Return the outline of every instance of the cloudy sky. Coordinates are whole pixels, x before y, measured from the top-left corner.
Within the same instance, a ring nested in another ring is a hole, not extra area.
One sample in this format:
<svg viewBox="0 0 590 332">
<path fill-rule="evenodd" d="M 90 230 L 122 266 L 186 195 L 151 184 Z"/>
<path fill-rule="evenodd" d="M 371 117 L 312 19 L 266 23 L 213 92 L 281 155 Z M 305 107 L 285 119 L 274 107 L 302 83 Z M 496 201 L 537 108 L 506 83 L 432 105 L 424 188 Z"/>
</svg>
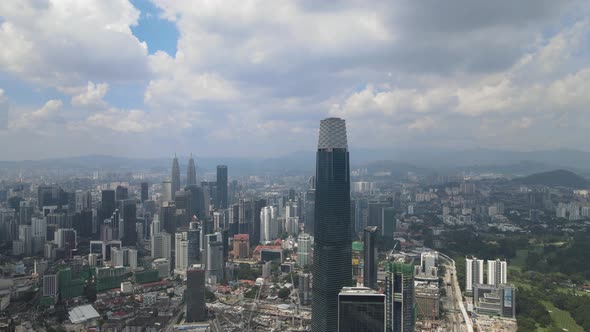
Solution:
<svg viewBox="0 0 590 332">
<path fill-rule="evenodd" d="M 590 1 L 488 1 L 461 0 L 445 1 L 378 1 L 356 0 L 331 1 L 179 0 L 0 0 L 0 160 L 97 154 L 155 157 L 192 153 L 205 156 L 274 156 L 298 150 L 313 150 L 317 142 L 318 120 L 331 115 L 346 118 L 351 147 L 440 147 L 457 149 L 479 147 L 518 150 L 576 148 L 585 150 L 590 126 Z"/>
</svg>

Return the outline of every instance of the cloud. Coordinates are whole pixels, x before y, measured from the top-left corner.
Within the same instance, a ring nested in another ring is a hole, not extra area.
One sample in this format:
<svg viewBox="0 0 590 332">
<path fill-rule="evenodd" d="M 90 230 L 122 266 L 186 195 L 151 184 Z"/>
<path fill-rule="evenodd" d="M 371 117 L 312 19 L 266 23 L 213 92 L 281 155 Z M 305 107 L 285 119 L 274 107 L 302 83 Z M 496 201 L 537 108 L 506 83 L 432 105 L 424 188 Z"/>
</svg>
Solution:
<svg viewBox="0 0 590 332">
<path fill-rule="evenodd" d="M 109 151 L 122 141 L 155 142 L 146 153 L 158 153 L 172 146 L 193 149 L 195 141 L 206 142 L 198 146 L 209 154 L 275 155 L 310 148 L 316 145 L 318 120 L 326 116 L 346 117 L 351 146 L 389 147 L 393 146 L 504 147 L 512 148 L 518 145 L 534 148 L 556 147 L 584 142 L 582 126 L 590 121 L 586 108 L 589 102 L 590 66 L 588 43 L 590 6 L 584 1 L 517 1 L 501 3 L 461 0 L 449 3 L 344 0 L 329 2 L 310 1 L 261 1 L 153 0 L 161 18 L 174 23 L 179 33 L 175 55 L 159 51 L 148 56 L 147 45 L 134 37 L 129 27 L 138 24 L 139 11 L 125 0 L 88 1 L 83 5 L 71 0 L 30 0 L 19 3 L 0 2 L 0 45 L 0 75 L 32 85 L 30 94 L 47 94 L 47 86 L 60 92 L 42 99 L 71 100 L 48 118 L 64 137 L 86 134 L 94 139 L 93 149 Z M 29 134 L 41 131 L 34 117 L 27 101 L 11 99 L 10 123 L 19 124 L 19 130 Z"/>
<path fill-rule="evenodd" d="M 107 83 L 95 84 L 89 81 L 87 86 L 87 90 L 82 93 L 72 97 L 71 102 L 72 106 L 101 106 L 105 104 L 103 98 L 109 89 L 109 85 Z"/>
<path fill-rule="evenodd" d="M 46 102 L 44 106 L 34 111 L 23 113 L 9 124 L 9 127 L 13 129 L 36 128 L 64 121 L 59 112 L 62 108 L 63 104 L 61 100 L 54 99 Z"/>
<path fill-rule="evenodd" d="M 89 81 L 125 81 L 146 78 L 148 74 L 147 59 L 147 47 L 132 34 L 129 26 L 137 24 L 139 13 L 127 0 L 86 1 L 82 2 L 71 0 L 25 0 L 16 2 L 10 1 L 0 1 L 0 15 L 3 19 L 0 24 L 0 69 L 25 80 L 60 89 L 64 91 Z"/>
</svg>

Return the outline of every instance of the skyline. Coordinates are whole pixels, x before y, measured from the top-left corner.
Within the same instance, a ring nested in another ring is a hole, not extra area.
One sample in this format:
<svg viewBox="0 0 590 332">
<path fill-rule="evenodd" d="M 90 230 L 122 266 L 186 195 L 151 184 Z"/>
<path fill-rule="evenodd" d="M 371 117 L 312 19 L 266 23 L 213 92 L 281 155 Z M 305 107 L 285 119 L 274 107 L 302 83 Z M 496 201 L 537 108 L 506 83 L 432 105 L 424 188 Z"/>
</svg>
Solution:
<svg viewBox="0 0 590 332">
<path fill-rule="evenodd" d="M 526 1 L 495 6 L 470 1 L 436 4 L 343 1 L 322 5 L 309 1 L 266 4 L 259 2 L 181 2 L 116 0 L 87 2 L 85 7 L 58 0 L 0 4 L 0 42 L 7 46 L 0 53 L 0 137 L 1 161 L 91 155 L 158 157 L 170 155 L 170 146 L 180 155 L 241 157 L 248 156 L 271 157 L 297 151 L 312 151 L 318 120 L 331 116 L 346 118 L 352 148 L 481 148 L 530 151 L 583 146 L 590 115 L 584 109 L 590 100 L 584 92 L 590 81 L 588 4 L 581 1 Z"/>
</svg>

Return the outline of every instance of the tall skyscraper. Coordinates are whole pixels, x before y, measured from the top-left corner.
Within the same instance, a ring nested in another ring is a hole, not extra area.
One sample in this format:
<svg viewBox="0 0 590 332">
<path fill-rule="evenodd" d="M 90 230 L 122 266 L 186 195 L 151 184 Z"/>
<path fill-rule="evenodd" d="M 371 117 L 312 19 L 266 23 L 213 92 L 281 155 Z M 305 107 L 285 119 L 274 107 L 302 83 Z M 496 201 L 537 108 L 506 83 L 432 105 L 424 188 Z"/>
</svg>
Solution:
<svg viewBox="0 0 590 332">
<path fill-rule="evenodd" d="M 127 200 L 119 201 L 120 205 L 119 210 L 120 214 L 119 223 L 123 225 L 118 226 L 120 239 L 122 240 L 124 246 L 135 246 L 137 243 L 137 233 L 136 229 L 137 217 L 137 209 L 135 200 L 129 199 L 125 199 Z"/>
<path fill-rule="evenodd" d="M 344 287 L 338 297 L 338 332 L 381 332 L 385 331 L 385 320 L 386 316 L 385 309 L 385 295 L 366 287 Z"/>
<path fill-rule="evenodd" d="M 101 210 L 99 214 L 100 220 L 101 224 L 105 219 L 109 219 L 115 210 L 116 209 L 115 190 L 102 190 L 101 195 Z"/>
<path fill-rule="evenodd" d="M 278 235 L 278 227 L 277 220 L 278 210 L 276 206 L 267 206 L 262 208 L 260 212 L 261 227 L 260 234 L 260 243 L 264 244 L 265 243 L 274 240 Z"/>
<path fill-rule="evenodd" d="M 172 182 L 168 180 L 162 182 L 162 194 L 161 199 L 162 203 L 169 202 L 173 201 L 173 195 L 174 195 Z"/>
<path fill-rule="evenodd" d="M 227 209 L 228 205 L 228 170 L 226 165 L 217 165 L 217 179 L 216 186 L 217 188 L 216 207 L 220 209 Z"/>
<path fill-rule="evenodd" d="M 149 184 L 146 182 L 142 182 L 141 185 L 141 202 L 145 202 L 149 197 Z"/>
<path fill-rule="evenodd" d="M 177 232 L 175 235 L 175 271 L 182 273 L 188 269 L 189 263 L 189 249 L 188 232 Z"/>
<path fill-rule="evenodd" d="M 201 267 L 201 265 L 196 265 L 187 270 L 186 306 L 186 323 L 207 321 L 207 311 L 205 301 L 205 272 Z"/>
<path fill-rule="evenodd" d="M 311 265 L 311 238 L 309 234 L 304 233 L 300 233 L 298 237 L 297 263 L 301 267 L 305 267 Z"/>
<path fill-rule="evenodd" d="M 224 276 L 224 254 L 223 235 L 220 233 L 213 234 L 209 234 L 205 236 L 206 264 L 206 276 L 210 284 L 216 284 L 222 281 Z"/>
<path fill-rule="evenodd" d="M 316 184 L 314 242 L 315 247 L 313 269 L 312 331 L 336 331 L 338 323 L 338 295 L 341 289 L 351 285 L 352 275 L 352 256 L 350 202 L 350 173 L 345 120 L 337 118 L 329 118 L 321 120 L 316 165 Z"/>
<path fill-rule="evenodd" d="M 191 153 L 188 164 L 187 171 L 187 186 L 192 185 L 196 185 L 197 183 L 196 172 L 196 168 L 194 160 Z"/>
<path fill-rule="evenodd" d="M 176 192 L 181 189 L 180 188 L 180 169 L 178 161 L 178 159 L 175 154 L 172 164 L 171 181 L 171 196 L 172 194 L 171 200 L 174 200 Z"/>
<path fill-rule="evenodd" d="M 315 210 L 315 187 L 314 189 L 310 189 L 305 193 L 304 204 L 304 228 L 306 233 L 313 235 L 314 228 Z M 315 177 L 313 180 L 315 186 Z"/>
<path fill-rule="evenodd" d="M 364 242 L 364 249 L 363 276 L 364 286 L 370 288 L 374 289 L 377 284 L 377 250 L 375 245 L 377 232 L 377 226 L 367 226 L 364 230 Z"/>
<path fill-rule="evenodd" d="M 410 263 L 403 261 L 397 261 L 386 264 L 386 287 L 385 291 L 386 297 L 386 332 L 413 332 L 415 323 L 415 312 L 414 305 L 415 301 L 414 290 L 414 266 Z"/>
</svg>

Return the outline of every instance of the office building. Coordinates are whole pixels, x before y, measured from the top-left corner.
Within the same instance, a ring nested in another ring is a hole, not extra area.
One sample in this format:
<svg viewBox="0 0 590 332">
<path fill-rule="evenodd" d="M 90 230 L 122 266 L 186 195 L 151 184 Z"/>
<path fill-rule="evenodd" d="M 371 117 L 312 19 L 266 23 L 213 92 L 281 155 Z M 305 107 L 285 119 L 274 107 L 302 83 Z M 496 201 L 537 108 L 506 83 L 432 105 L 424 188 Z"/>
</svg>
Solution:
<svg viewBox="0 0 590 332">
<path fill-rule="evenodd" d="M 224 276 L 224 256 L 223 235 L 220 233 L 216 233 L 212 234 L 207 234 L 205 237 L 206 268 L 206 277 L 209 284 L 216 284 L 222 281 Z"/>
<path fill-rule="evenodd" d="M 336 118 L 330 118 L 321 120 L 320 125 L 316 166 L 316 186 L 314 238 L 313 287 L 312 314 L 312 331 L 336 331 L 338 324 L 338 295 L 343 287 L 350 286 L 352 278 L 352 249 L 351 232 L 349 156 L 347 142 L 345 120 Z"/>
<path fill-rule="evenodd" d="M 141 195 L 140 193 L 141 201 L 142 203 L 148 200 L 149 198 L 149 184 L 146 182 L 142 182 L 140 186 L 141 186 Z"/>
<path fill-rule="evenodd" d="M 396 230 L 397 226 L 396 215 L 395 216 L 396 211 L 394 207 L 385 207 L 381 209 L 382 215 L 381 219 L 382 223 L 380 228 L 382 236 L 392 239 L 394 238 L 394 234 Z"/>
<path fill-rule="evenodd" d="M 165 232 L 161 232 L 156 234 L 152 234 L 151 241 L 152 259 L 156 259 L 160 258 L 171 259 L 171 248 L 172 246 L 171 235 Z"/>
<path fill-rule="evenodd" d="M 310 286 L 310 274 L 304 273 L 306 274 L 301 274 L 298 276 L 299 280 L 299 283 L 298 288 L 300 304 L 303 305 L 307 305 L 311 304 L 312 294 Z M 269 269 L 270 267 L 270 263 L 272 262 L 266 262 L 269 263 Z"/>
<path fill-rule="evenodd" d="M 43 277 L 43 288 L 42 295 L 45 297 L 57 297 L 59 290 L 58 278 L 56 274 L 45 274 Z"/>
<path fill-rule="evenodd" d="M 19 224 L 22 225 L 31 225 L 31 222 L 34 210 L 33 204 L 29 201 L 22 201 L 20 202 L 19 211 Z"/>
<path fill-rule="evenodd" d="M 187 323 L 208 321 L 205 298 L 205 270 L 202 269 L 201 265 L 196 265 L 191 267 L 187 271 L 186 305 L 185 319 Z"/>
<path fill-rule="evenodd" d="M 372 289 L 376 288 L 377 284 L 377 250 L 376 246 L 377 234 L 377 226 L 367 226 L 364 231 L 363 242 L 364 246 L 363 255 L 364 253 L 363 272 L 363 282 L 364 286 Z"/>
<path fill-rule="evenodd" d="M 498 316 L 510 318 L 515 318 L 515 289 L 513 285 L 506 284 L 496 285 L 490 285 L 478 284 L 474 286 L 473 294 L 474 306 L 474 311 L 479 315 Z"/>
<path fill-rule="evenodd" d="M 197 185 L 196 168 L 192 153 L 191 154 L 188 162 L 187 173 L 187 186 L 193 185 Z"/>
<path fill-rule="evenodd" d="M 307 234 L 313 235 L 314 222 L 315 218 L 314 213 L 315 215 L 315 188 L 314 189 L 310 189 L 305 192 L 304 201 L 304 229 Z M 313 178 L 313 185 L 315 186 L 315 178 Z"/>
<path fill-rule="evenodd" d="M 260 238 L 260 243 L 264 244 L 265 243 L 272 241 L 278 237 L 278 223 L 277 225 L 278 210 L 276 206 L 266 206 L 261 209 L 260 214 L 261 225 Z"/>
<path fill-rule="evenodd" d="M 386 297 L 386 331 L 391 332 L 413 332 L 415 323 L 415 312 L 414 303 L 415 299 L 414 292 L 414 266 L 402 259 L 388 263 L 386 267 L 385 293 Z"/>
<path fill-rule="evenodd" d="M 170 260 L 165 258 L 157 258 L 159 259 L 155 259 L 152 263 L 152 269 L 157 270 L 158 272 L 158 277 L 161 278 L 166 278 L 170 276 Z"/>
<path fill-rule="evenodd" d="M 250 258 L 250 254 L 249 235 L 247 234 L 238 234 L 233 237 L 233 247 L 234 259 L 246 259 Z"/>
<path fill-rule="evenodd" d="M 476 284 L 484 284 L 484 261 L 475 257 L 470 258 L 466 258 L 466 275 L 465 291 L 471 295 L 473 291 L 473 286 Z"/>
<path fill-rule="evenodd" d="M 137 218 L 137 208 L 135 200 L 130 199 L 126 199 L 119 202 L 119 224 L 118 228 L 119 232 L 119 238 L 122 242 L 124 246 L 136 246 L 137 242 L 137 232 L 136 228 Z"/>
<path fill-rule="evenodd" d="M 188 262 L 189 266 L 194 264 L 201 263 L 201 230 L 200 226 L 198 222 L 191 222 L 187 233 L 188 247 Z"/>
<path fill-rule="evenodd" d="M 166 180 L 162 182 L 162 187 L 161 200 L 162 204 L 173 201 L 173 189 L 172 182 L 168 180 Z"/>
<path fill-rule="evenodd" d="M 33 239 L 32 226 L 29 224 L 22 224 L 20 225 L 19 226 L 19 240 L 23 242 L 24 248 L 24 252 L 23 252 L 25 256 L 31 256 L 33 253 Z"/>
<path fill-rule="evenodd" d="M 189 250 L 188 232 L 179 232 L 175 234 L 175 269 L 176 273 L 184 273 L 187 269 L 189 265 L 189 257 L 188 248 Z"/>
<path fill-rule="evenodd" d="M 192 201 L 192 195 L 191 191 L 187 190 L 180 190 L 176 192 L 175 201 L 175 207 L 176 227 L 187 227 L 191 221 L 193 216 Z"/>
<path fill-rule="evenodd" d="M 180 169 L 178 161 L 178 159 L 175 154 L 172 162 L 171 181 L 171 195 L 170 199 L 172 202 L 175 198 L 175 195 L 178 190 L 180 190 L 181 183 L 180 182 Z"/>
<path fill-rule="evenodd" d="M 338 295 L 338 332 L 381 332 L 385 331 L 385 295 L 366 287 L 344 287 Z"/>
<path fill-rule="evenodd" d="M 99 215 L 100 221 L 104 221 L 106 219 L 110 219 L 116 208 L 115 190 L 101 190 L 101 202 L 100 211 Z"/>
<path fill-rule="evenodd" d="M 311 236 L 306 233 L 300 233 L 298 237 L 297 264 L 301 267 L 306 267 L 311 265 L 311 246 L 312 248 L 311 240 Z"/>
<path fill-rule="evenodd" d="M 125 200 L 129 199 L 128 188 L 124 186 L 119 185 L 116 187 L 115 194 L 116 200 L 120 201 L 121 200 Z"/>
<path fill-rule="evenodd" d="M 219 209 L 228 209 L 228 170 L 226 165 L 217 165 L 217 179 L 216 186 L 217 190 L 216 195 L 216 202 L 215 206 Z"/>
<path fill-rule="evenodd" d="M 507 261 L 502 261 L 498 259 L 495 260 L 487 260 L 487 267 L 488 268 L 487 275 L 487 285 L 498 285 L 507 283 Z"/>
</svg>

